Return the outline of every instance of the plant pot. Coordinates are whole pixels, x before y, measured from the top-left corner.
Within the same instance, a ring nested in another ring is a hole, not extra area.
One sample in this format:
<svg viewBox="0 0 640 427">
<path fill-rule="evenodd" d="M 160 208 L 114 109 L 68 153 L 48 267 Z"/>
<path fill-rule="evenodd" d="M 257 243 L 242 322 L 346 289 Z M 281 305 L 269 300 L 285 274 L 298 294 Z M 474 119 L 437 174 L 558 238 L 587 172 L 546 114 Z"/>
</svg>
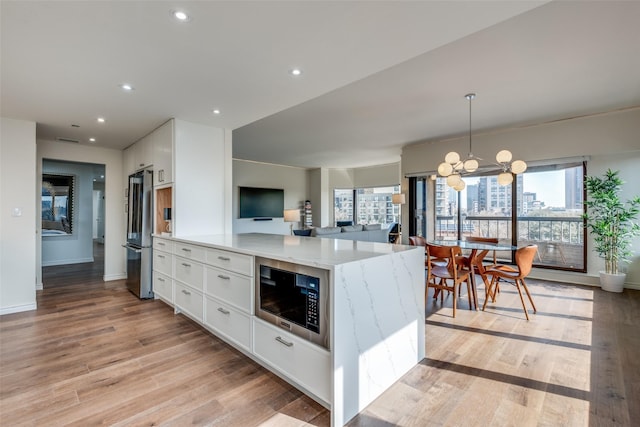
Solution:
<svg viewBox="0 0 640 427">
<path fill-rule="evenodd" d="M 623 291 L 626 275 L 625 273 L 611 274 L 607 273 L 603 271 L 599 271 L 601 288 L 606 291 L 619 293 Z"/>
</svg>

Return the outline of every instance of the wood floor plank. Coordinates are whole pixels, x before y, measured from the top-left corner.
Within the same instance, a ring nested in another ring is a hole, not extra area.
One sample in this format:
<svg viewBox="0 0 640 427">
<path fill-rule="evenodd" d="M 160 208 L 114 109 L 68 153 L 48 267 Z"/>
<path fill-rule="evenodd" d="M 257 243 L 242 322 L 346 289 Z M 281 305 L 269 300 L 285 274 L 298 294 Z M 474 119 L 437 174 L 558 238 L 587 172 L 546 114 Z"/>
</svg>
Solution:
<svg viewBox="0 0 640 427">
<path fill-rule="evenodd" d="M 44 274 L 45 288 L 37 293 L 38 310 L 0 316 L 0 426 L 112 425 L 135 426 L 151 425 L 263 426 L 329 426 L 329 411 L 186 317 L 174 314 L 172 309 L 159 301 L 141 301 L 127 291 L 123 281 L 105 282 L 87 265 L 80 267 L 85 277 L 74 277 L 72 268 Z M 610 294 L 595 288 L 532 280 L 527 281 L 539 311 L 526 322 L 516 290 L 504 285 L 495 303 L 489 304 L 485 312 L 467 310 L 464 303 L 452 319 L 452 294 L 445 297 L 444 304 L 428 299 L 426 316 L 426 358 L 348 424 L 352 426 L 485 426 L 490 425 L 547 426 L 634 426 L 640 418 L 640 333 L 640 291 L 625 290 L 622 294 Z M 485 292 L 478 292 L 482 304 Z"/>
</svg>

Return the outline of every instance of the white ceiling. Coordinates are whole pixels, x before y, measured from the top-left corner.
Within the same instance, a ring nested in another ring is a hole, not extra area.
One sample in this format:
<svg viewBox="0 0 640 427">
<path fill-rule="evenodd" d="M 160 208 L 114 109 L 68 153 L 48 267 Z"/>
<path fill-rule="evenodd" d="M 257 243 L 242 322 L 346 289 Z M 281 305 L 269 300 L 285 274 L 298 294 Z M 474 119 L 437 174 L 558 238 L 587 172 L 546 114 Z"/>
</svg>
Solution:
<svg viewBox="0 0 640 427">
<path fill-rule="evenodd" d="M 473 102 L 473 131 L 548 121 L 640 105 L 640 1 L 380 1 L 194 1 L 1 1 L 1 116 L 36 121 L 38 139 L 72 138 L 88 145 L 90 136 L 97 139 L 95 145 L 116 148 L 126 147 L 171 117 L 233 130 L 234 158 L 305 167 L 353 167 L 398 162 L 402 146 L 413 142 L 458 136 L 468 131 L 468 104 L 463 95 L 473 91 L 479 95 Z M 170 11 L 183 8 L 193 17 L 188 23 L 175 22 Z M 292 67 L 302 67 L 304 74 L 296 79 L 287 73 Z M 136 89 L 126 94 L 118 86 L 127 81 Z M 210 113 L 215 107 L 223 111 L 218 117 Z M 106 124 L 97 124 L 97 116 L 106 117 Z"/>
</svg>

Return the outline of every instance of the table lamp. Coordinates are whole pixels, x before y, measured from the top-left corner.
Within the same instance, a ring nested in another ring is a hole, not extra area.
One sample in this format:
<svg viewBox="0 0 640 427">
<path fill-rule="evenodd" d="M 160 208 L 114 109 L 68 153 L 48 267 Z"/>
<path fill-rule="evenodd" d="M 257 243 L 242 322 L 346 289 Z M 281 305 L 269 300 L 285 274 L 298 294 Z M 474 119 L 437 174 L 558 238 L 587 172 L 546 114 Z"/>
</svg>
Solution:
<svg viewBox="0 0 640 427">
<path fill-rule="evenodd" d="M 284 212 L 284 222 L 290 222 L 290 230 L 292 236 L 293 234 L 293 223 L 299 222 L 301 218 L 300 211 L 299 209 L 285 209 Z"/>
</svg>

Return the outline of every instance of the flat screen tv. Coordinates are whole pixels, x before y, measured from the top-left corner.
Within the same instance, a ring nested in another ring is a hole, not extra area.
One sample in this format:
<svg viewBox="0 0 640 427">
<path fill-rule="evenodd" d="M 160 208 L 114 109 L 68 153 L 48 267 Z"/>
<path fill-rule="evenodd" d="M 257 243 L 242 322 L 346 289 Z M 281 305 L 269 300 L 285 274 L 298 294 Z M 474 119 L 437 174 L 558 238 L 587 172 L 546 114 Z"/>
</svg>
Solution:
<svg viewBox="0 0 640 427">
<path fill-rule="evenodd" d="M 284 209 L 284 189 L 259 188 L 251 187 L 239 187 L 239 218 L 282 218 Z"/>
</svg>

